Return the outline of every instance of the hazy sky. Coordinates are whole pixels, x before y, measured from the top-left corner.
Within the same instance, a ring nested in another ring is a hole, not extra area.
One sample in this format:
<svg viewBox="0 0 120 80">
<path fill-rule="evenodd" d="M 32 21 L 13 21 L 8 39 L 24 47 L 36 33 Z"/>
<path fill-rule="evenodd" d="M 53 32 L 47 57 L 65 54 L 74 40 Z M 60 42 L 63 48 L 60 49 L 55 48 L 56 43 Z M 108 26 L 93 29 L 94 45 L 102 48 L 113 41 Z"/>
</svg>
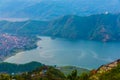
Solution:
<svg viewBox="0 0 120 80">
<path fill-rule="evenodd" d="M 109 1 L 111 3 L 112 1 L 113 4 L 116 3 L 120 2 L 120 0 L 0 0 L 0 5 L 1 3 L 10 2 L 14 2 L 12 1 L 16 2 L 20 1 L 21 3 L 21 1 L 26 2 L 35 2 L 48 1 L 72 1 L 77 2 L 75 1 L 80 2 L 78 1 L 82 2 L 80 1 L 85 2 L 83 1 L 87 2 L 86 1 L 91 3 L 94 2 L 92 3 L 99 2 L 104 2 L 102 3 L 107 2 L 108 2 L 109 5 Z"/>
<path fill-rule="evenodd" d="M 78 15 L 83 13 L 84 15 L 88 14 L 92 13 L 90 14 L 102 13 L 107 11 L 110 12 L 116 13 L 120 12 L 120 0 L 0 0 L 0 15 L 2 15 L 4 17 L 10 17 L 17 16 L 19 13 L 19 17 L 21 14 L 21 16 L 25 16 L 25 17 L 29 15 L 29 16 L 33 15 L 31 16 L 40 15 L 38 16 L 43 15 L 47 15 L 49 13 L 51 16 L 56 15 L 60 15 L 64 13 L 62 12 L 66 13 L 63 15 L 70 14 L 76 14 Z M 65 11 L 67 10 L 69 9 L 69 11 Z M 41 7 L 42 4 L 42 9 Z M 33 11 L 35 12 L 32 12 Z M 10 12 L 12 13 L 9 13 Z"/>
</svg>

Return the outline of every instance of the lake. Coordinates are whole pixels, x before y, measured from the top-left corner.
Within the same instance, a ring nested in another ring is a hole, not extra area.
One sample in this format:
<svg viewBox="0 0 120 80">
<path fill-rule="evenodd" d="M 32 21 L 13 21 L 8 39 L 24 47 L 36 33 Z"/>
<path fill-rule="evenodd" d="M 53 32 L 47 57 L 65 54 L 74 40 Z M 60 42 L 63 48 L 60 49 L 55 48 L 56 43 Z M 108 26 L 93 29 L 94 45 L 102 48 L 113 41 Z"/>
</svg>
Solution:
<svg viewBox="0 0 120 80">
<path fill-rule="evenodd" d="M 41 36 L 39 37 L 43 40 L 38 41 L 38 48 L 28 51 L 21 52 L 5 60 L 4 62 L 7 62 L 21 64 L 27 63 L 32 61 L 36 61 L 49 65 L 56 65 L 60 66 L 71 65 L 82 67 L 90 69 L 97 68 L 103 64 L 105 64 L 120 58 L 120 42 L 110 42 L 106 43 L 94 41 L 78 40 L 72 40 L 61 38 L 52 39 L 49 37 L 45 37 Z"/>
</svg>

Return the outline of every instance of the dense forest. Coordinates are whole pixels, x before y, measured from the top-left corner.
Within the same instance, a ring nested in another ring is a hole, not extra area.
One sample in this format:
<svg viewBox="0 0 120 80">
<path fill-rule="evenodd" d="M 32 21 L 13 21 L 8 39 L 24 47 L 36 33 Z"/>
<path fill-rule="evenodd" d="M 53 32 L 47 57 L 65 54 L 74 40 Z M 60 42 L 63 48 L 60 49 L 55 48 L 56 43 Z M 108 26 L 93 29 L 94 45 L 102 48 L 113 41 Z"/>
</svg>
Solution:
<svg viewBox="0 0 120 80">
<path fill-rule="evenodd" d="M 2 63 L 0 63 L 0 73 L 7 73 L 12 74 L 12 73 L 16 74 L 26 72 L 31 71 L 39 67 L 43 66 L 44 65 L 38 62 L 32 62 L 24 64 L 16 64 L 4 62 Z"/>
</svg>

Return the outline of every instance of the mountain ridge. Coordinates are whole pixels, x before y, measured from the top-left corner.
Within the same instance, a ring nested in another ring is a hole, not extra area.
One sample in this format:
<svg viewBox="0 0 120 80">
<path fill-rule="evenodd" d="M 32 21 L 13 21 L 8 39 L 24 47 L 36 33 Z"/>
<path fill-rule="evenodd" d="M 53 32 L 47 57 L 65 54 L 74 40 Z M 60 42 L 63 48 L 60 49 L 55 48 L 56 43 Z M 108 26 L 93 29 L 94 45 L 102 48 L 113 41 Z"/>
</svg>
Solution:
<svg viewBox="0 0 120 80">
<path fill-rule="evenodd" d="M 0 21 L 0 26 L 1 32 L 16 34 L 23 35 L 39 35 L 55 37 L 61 37 L 71 39 L 77 39 L 94 40 L 106 42 L 109 41 L 119 41 L 120 39 L 120 14 L 97 14 L 99 15 L 95 15 L 82 17 L 74 15 L 69 15 L 61 17 L 60 18 L 48 21 L 29 20 L 28 21 L 18 22 L 5 22 Z"/>
</svg>

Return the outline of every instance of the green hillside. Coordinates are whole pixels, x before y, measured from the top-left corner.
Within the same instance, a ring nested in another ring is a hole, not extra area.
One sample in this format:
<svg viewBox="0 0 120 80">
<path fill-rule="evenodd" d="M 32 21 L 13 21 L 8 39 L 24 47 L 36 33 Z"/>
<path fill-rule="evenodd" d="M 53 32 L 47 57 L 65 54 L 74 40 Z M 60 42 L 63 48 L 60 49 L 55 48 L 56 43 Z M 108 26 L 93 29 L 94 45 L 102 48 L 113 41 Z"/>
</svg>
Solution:
<svg viewBox="0 0 120 80">
<path fill-rule="evenodd" d="M 87 69 L 74 66 L 62 66 L 64 67 L 59 67 L 59 70 L 62 72 L 66 75 L 70 74 L 73 70 L 77 70 L 79 76 L 80 75 L 84 72 L 87 73 L 90 71 Z"/>
<path fill-rule="evenodd" d="M 16 22 L 0 21 L 0 32 L 5 33 L 15 34 L 22 35 L 39 35 L 55 37 L 60 37 L 72 39 L 81 39 L 102 41 L 106 42 L 107 41 L 120 41 L 120 14 L 96 14 L 98 15 L 94 15 L 82 17 L 73 15 L 64 16 L 54 20 L 46 21 L 39 21 L 31 20 L 20 22 Z"/>
<path fill-rule="evenodd" d="M 10 73 L 8 74 L 15 73 L 21 73 L 31 71 L 41 66 L 42 66 L 44 65 L 38 62 L 32 62 L 25 64 L 15 64 L 3 62 L 4 63 L 0 63 L 0 73 Z"/>
<path fill-rule="evenodd" d="M 117 60 L 113 62 L 105 65 L 103 65 L 96 70 L 92 70 L 89 72 L 84 72 L 81 74 L 79 74 L 79 71 L 75 70 L 77 69 L 71 70 L 73 71 L 68 74 L 67 75 L 62 73 L 58 68 L 49 66 L 45 66 L 45 65 L 36 69 L 33 70 L 29 72 L 21 73 L 23 74 L 10 75 L 6 73 L 4 73 L 0 74 L 0 80 L 7 80 L 11 79 L 20 80 L 119 80 L 120 78 L 120 60 Z M 68 69 L 67 70 L 71 68 L 74 68 L 72 67 L 68 66 L 70 67 L 64 67 L 64 69 Z"/>
</svg>

